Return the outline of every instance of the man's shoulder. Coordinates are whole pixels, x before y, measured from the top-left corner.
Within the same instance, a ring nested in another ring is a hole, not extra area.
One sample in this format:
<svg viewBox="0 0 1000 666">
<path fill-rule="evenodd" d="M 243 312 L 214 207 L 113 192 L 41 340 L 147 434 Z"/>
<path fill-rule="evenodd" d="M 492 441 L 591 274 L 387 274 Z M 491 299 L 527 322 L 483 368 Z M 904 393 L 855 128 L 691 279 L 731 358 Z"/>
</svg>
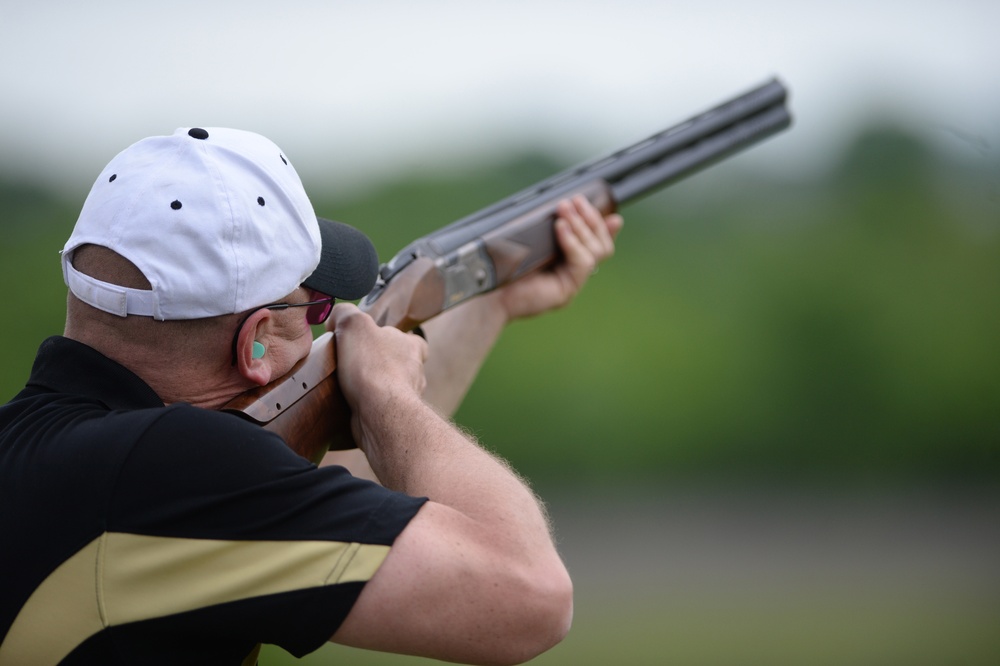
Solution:
<svg viewBox="0 0 1000 666">
<path fill-rule="evenodd" d="M 121 414 L 126 418 L 132 417 L 140 419 L 147 418 L 151 419 L 150 430 L 160 435 L 186 436 L 199 438 L 206 435 L 232 437 L 240 439 L 255 438 L 278 439 L 276 436 L 253 423 L 232 413 L 202 408 L 186 403 L 175 403 L 168 406 L 126 411 Z"/>
<path fill-rule="evenodd" d="M 115 524 L 123 530 L 198 538 L 217 538 L 358 541 L 389 545 L 421 506 L 422 500 L 395 493 L 380 486 L 351 476 L 343 467 L 319 468 L 293 452 L 280 437 L 234 415 L 183 405 L 167 406 L 134 446 L 116 483 L 118 503 Z"/>
<path fill-rule="evenodd" d="M 184 402 L 157 409 L 137 410 L 120 414 L 123 419 L 147 420 L 137 443 L 146 456 L 166 457 L 205 464 L 220 464 L 212 461 L 226 461 L 235 467 L 256 466 L 271 467 L 278 465 L 310 466 L 308 462 L 294 454 L 279 436 L 234 414 L 196 407 Z"/>
</svg>

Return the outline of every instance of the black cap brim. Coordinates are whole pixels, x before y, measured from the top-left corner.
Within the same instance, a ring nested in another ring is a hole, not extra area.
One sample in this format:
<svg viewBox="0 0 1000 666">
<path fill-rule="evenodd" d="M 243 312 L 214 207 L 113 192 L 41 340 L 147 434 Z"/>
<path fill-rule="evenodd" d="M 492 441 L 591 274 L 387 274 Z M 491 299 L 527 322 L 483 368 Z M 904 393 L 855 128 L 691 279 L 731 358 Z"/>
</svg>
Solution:
<svg viewBox="0 0 1000 666">
<path fill-rule="evenodd" d="M 360 231 L 346 224 L 318 218 L 321 240 L 321 255 L 319 264 L 315 270 L 302 284 L 308 288 L 342 300 L 357 300 L 368 294 L 374 286 L 377 277 L 379 265 L 377 253 L 374 246 L 368 237 Z"/>
</svg>

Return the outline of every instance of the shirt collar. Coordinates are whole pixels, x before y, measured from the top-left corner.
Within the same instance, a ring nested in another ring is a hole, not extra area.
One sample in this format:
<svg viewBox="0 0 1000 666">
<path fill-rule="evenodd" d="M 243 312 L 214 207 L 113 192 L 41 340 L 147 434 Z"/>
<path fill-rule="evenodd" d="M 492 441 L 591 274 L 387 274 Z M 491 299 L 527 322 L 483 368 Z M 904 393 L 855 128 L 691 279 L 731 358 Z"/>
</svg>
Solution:
<svg viewBox="0 0 1000 666">
<path fill-rule="evenodd" d="M 27 386 L 53 392 L 87 396 L 100 401 L 110 409 L 137 409 L 151 407 L 162 407 L 164 403 L 154 391 L 139 377 L 123 366 L 83 343 L 60 336 L 54 336 L 43 341 L 36 356 Z"/>
</svg>

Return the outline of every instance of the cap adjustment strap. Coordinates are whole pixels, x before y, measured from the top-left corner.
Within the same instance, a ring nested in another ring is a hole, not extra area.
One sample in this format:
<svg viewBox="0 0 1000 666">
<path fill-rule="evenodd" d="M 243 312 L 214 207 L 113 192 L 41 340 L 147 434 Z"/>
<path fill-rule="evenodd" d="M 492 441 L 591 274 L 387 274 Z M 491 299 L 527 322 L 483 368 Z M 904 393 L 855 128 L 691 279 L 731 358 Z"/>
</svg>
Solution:
<svg viewBox="0 0 1000 666">
<path fill-rule="evenodd" d="M 94 307 L 122 317 L 129 315 L 154 316 L 155 310 L 155 296 L 152 290 L 142 290 L 110 284 L 96 279 L 80 272 L 70 262 L 66 262 L 66 276 L 68 285 L 75 296 L 86 303 Z"/>
</svg>

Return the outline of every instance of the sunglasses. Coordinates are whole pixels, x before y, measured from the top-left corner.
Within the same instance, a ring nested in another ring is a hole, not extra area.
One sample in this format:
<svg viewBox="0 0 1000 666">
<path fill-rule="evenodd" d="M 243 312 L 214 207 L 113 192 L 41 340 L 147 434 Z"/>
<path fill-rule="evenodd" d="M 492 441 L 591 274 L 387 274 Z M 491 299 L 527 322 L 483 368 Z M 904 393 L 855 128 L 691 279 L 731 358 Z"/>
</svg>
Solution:
<svg viewBox="0 0 1000 666">
<path fill-rule="evenodd" d="M 275 310 L 282 310 L 299 307 L 306 307 L 306 320 L 309 325 L 319 325 L 324 323 L 329 317 L 334 305 L 335 298 L 312 290 L 311 294 L 314 299 L 303 303 L 280 303 L 270 304 L 258 307 L 248 313 L 240 322 L 234 334 L 232 345 L 232 365 L 235 366 L 237 361 L 236 355 L 239 334 L 246 322 L 251 316 L 262 309 Z"/>
</svg>

